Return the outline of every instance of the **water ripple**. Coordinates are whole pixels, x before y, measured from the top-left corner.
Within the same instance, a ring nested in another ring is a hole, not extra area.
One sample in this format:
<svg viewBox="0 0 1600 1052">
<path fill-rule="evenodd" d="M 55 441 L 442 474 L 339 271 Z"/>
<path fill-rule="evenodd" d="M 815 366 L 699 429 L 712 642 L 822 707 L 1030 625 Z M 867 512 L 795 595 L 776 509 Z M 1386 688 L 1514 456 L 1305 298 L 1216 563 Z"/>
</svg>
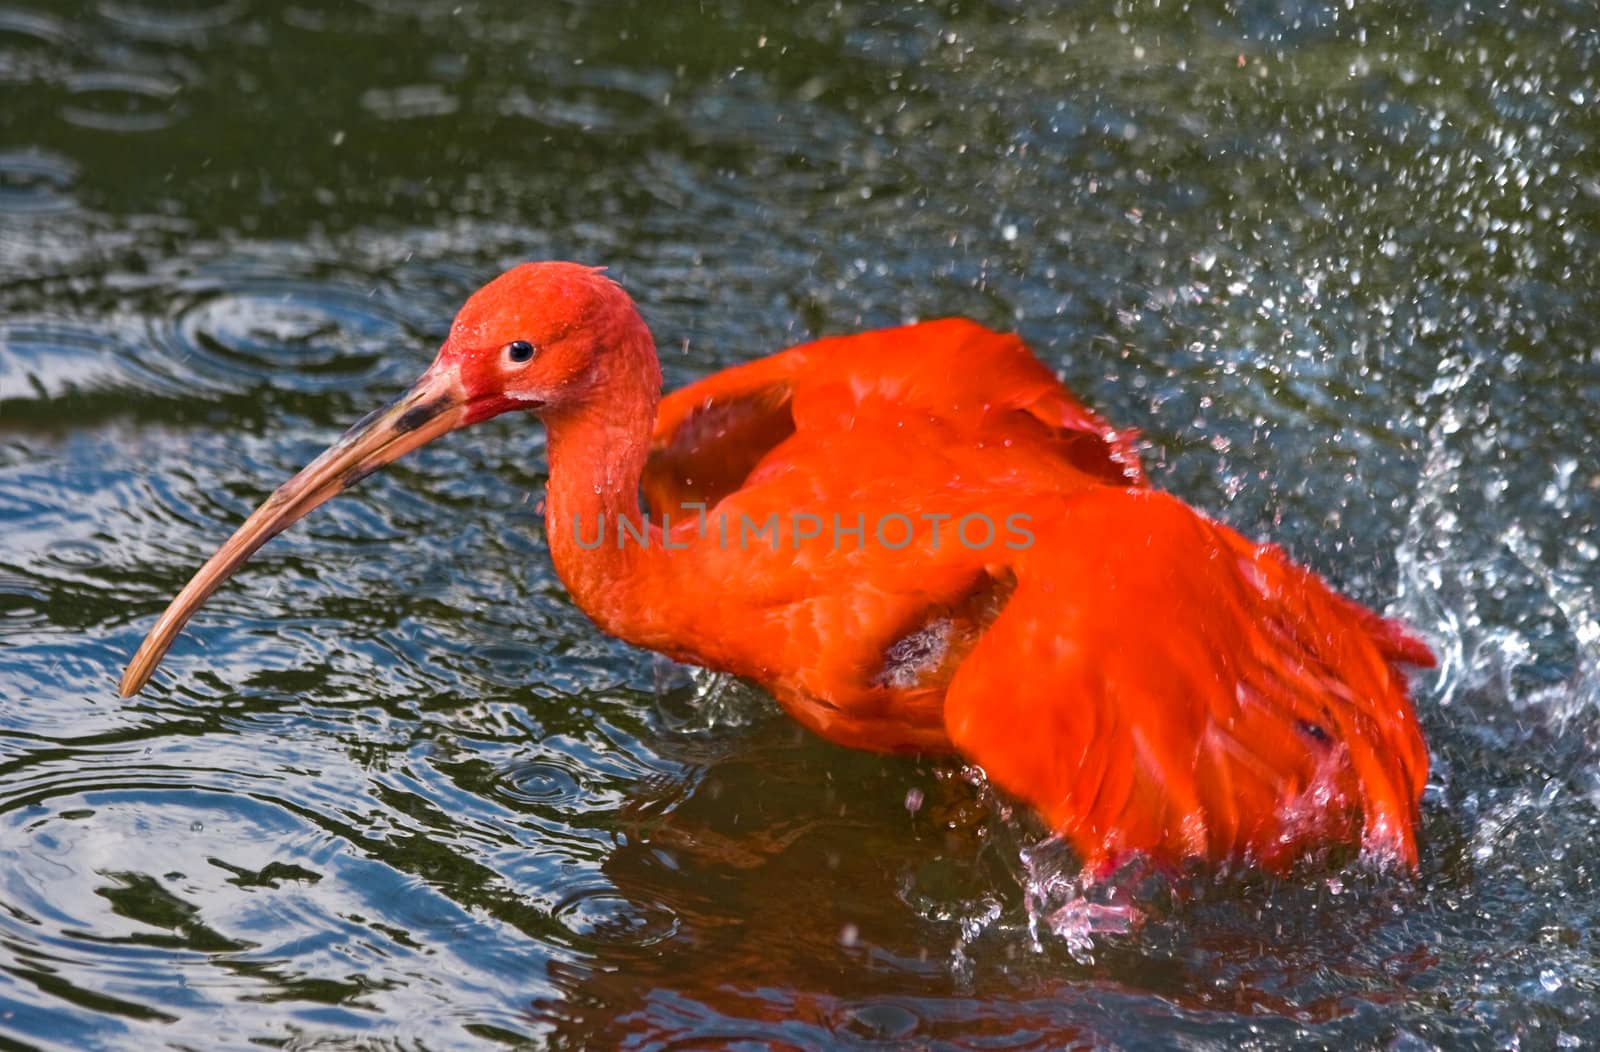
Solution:
<svg viewBox="0 0 1600 1052">
<path fill-rule="evenodd" d="M 25 83 L 32 80 L 51 81 L 63 76 L 70 67 L 71 57 L 70 45 L 72 38 L 65 23 L 51 15 L 7 5 L 0 8 L 0 83 Z"/>
<path fill-rule="evenodd" d="M 194 283 L 171 306 L 170 328 L 152 333 L 152 342 L 166 350 L 186 372 L 234 389 L 260 382 L 261 376 L 277 374 L 300 390 L 351 389 L 372 374 L 380 358 L 376 351 L 404 344 L 403 330 L 367 292 L 299 281 L 279 280 L 208 285 Z"/>
<path fill-rule="evenodd" d="M 112 71 L 73 74 L 66 79 L 65 84 L 69 100 L 61 109 L 61 116 L 70 123 L 92 130 L 131 133 L 146 132 L 167 128 L 183 115 L 180 100 L 181 83 L 169 77 Z"/>
<path fill-rule="evenodd" d="M 517 803 L 549 807 L 571 806 L 583 797 L 586 787 L 581 778 L 583 769 L 575 764 L 565 764 L 541 759 L 517 764 L 503 774 L 499 791 L 502 796 Z"/>
<path fill-rule="evenodd" d="M 14 973 L 38 988 L 21 999 L 29 1009 L 63 1002 L 121 1017 L 131 1025 L 174 1022 L 173 1011 L 192 1013 L 229 1002 L 245 1006 L 223 1025 L 222 1039 L 296 1023 L 364 1025 L 361 1016 L 410 1019 L 428 1031 L 450 1033 L 448 1006 L 467 992 L 422 963 L 438 948 L 462 938 L 504 958 L 507 977 L 524 974 L 516 945 L 386 860 L 407 833 L 375 824 L 357 802 L 364 794 L 360 771 L 322 742 L 298 736 L 265 752 L 251 752 L 235 738 L 207 738 L 135 751 L 117 748 L 63 754 L 8 784 L 0 809 L 0 895 L 9 907 L 0 917 L 0 939 L 30 947 Z M 302 782 L 293 802 L 277 798 L 292 771 Z M 210 766 L 232 754 L 235 767 Z"/>
<path fill-rule="evenodd" d="M 634 950 L 644 950 L 674 936 L 678 930 L 678 922 L 669 911 L 660 905 L 634 902 L 610 887 L 589 887 L 571 891 L 555 905 L 552 915 L 569 934 L 576 946 L 587 949 L 627 947 Z"/>
<path fill-rule="evenodd" d="M 156 311 L 117 335 L 95 326 L 19 318 L 0 323 L 0 401 L 53 401 L 72 395 L 104 395 L 131 390 L 176 400 L 251 394 L 268 385 L 292 392 L 350 394 L 373 388 L 373 399 L 394 393 L 423 356 L 426 342 L 416 331 L 417 306 L 402 302 L 386 278 L 353 275 L 317 281 L 283 275 L 285 262 L 227 259 L 162 283 Z"/>
<path fill-rule="evenodd" d="M 206 32 L 235 23 L 248 7 L 246 0 L 183 0 L 177 3 L 164 3 L 158 6 L 119 0 L 100 0 L 99 12 L 120 31 L 136 38 L 167 42 L 176 41 L 204 42 Z"/>
<path fill-rule="evenodd" d="M 129 359 L 118 355 L 116 340 L 95 329 L 59 323 L 46 324 L 13 322 L 0 324 L 0 403 L 31 401 L 48 402 L 76 392 L 107 392 L 134 385 L 137 374 L 130 368 Z"/>
<path fill-rule="evenodd" d="M 18 213 L 45 213 L 63 210 L 73 206 L 72 190 L 78 175 L 78 166 L 65 156 L 38 148 L 0 150 L 0 210 Z"/>
</svg>

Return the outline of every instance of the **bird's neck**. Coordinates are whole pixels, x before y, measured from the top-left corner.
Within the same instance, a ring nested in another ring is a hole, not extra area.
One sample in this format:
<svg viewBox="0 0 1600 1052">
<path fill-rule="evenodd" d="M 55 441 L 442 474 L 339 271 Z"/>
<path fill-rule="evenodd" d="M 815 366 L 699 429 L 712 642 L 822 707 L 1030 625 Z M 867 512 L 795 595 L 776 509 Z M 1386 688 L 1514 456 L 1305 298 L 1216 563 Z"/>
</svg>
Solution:
<svg viewBox="0 0 1600 1052">
<path fill-rule="evenodd" d="M 607 632 L 629 641 L 648 645 L 655 604 L 648 599 L 660 542 L 659 531 L 653 536 L 639 505 L 639 488 L 660 395 L 660 375 L 652 342 L 641 324 L 595 397 L 570 410 L 547 417 L 549 475 L 545 522 L 554 568 L 578 606 Z"/>
</svg>

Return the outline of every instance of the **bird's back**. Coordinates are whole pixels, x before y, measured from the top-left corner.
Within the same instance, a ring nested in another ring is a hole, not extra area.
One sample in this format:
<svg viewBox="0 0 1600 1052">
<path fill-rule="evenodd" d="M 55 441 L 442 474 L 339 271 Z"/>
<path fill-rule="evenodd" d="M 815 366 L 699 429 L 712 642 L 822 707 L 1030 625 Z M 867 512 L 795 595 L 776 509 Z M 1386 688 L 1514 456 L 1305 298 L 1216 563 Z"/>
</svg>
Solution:
<svg viewBox="0 0 1600 1052">
<path fill-rule="evenodd" d="M 954 431 L 978 442 L 988 432 L 1003 441 L 1003 429 L 1031 424 L 1056 440 L 1053 458 L 1091 478 L 1115 484 L 1143 485 L 1144 477 L 1132 431 L 1118 431 L 1082 403 L 1013 335 L 999 334 L 966 319 L 953 318 L 820 340 L 721 371 L 667 395 L 661 403 L 642 486 L 652 509 L 671 509 L 690 501 L 711 504 L 738 488 L 763 458 L 804 426 L 819 438 L 841 433 L 862 405 L 890 406 L 899 412 L 936 418 Z M 894 450 L 857 450 L 873 457 L 863 468 L 892 468 Z"/>
</svg>

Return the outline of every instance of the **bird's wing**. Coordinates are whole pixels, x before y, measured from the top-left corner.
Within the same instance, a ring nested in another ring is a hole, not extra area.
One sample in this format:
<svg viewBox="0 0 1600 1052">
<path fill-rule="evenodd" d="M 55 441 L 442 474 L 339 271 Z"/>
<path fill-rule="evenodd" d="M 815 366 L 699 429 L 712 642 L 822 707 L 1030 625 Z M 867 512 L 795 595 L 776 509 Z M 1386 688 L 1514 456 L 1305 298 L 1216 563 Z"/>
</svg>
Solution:
<svg viewBox="0 0 1600 1052">
<path fill-rule="evenodd" d="M 1134 853 L 1165 862 L 1251 858 L 1267 866 L 1286 865 L 1309 843 L 1348 843 L 1411 866 L 1416 860 L 1414 825 L 1428 760 L 1402 675 L 1390 659 L 1432 662 L 1425 646 L 1397 627 L 1332 592 L 1317 576 L 1290 563 L 1276 548 L 1258 546 L 1163 494 L 1104 487 L 1060 501 L 1060 512 L 1034 526 L 1035 541 L 1014 563 L 1018 584 L 1009 602 L 959 668 L 946 694 L 945 727 L 956 747 L 1003 787 L 1028 801 L 1073 842 L 1090 867 L 1105 868 Z"/>
<path fill-rule="evenodd" d="M 849 418 L 859 404 L 891 405 L 904 412 L 934 415 L 977 439 L 989 428 L 1016 429 L 1020 416 L 1049 434 L 1055 459 L 1085 475 L 1120 484 L 1142 485 L 1144 477 L 1132 431 L 1118 431 L 1080 402 L 1015 336 L 999 334 L 964 319 L 943 320 L 820 340 L 720 372 L 668 395 L 661 404 L 642 485 L 651 508 L 671 511 L 690 501 L 711 505 L 737 489 L 766 455 L 802 427 L 837 427 L 839 414 Z"/>
</svg>

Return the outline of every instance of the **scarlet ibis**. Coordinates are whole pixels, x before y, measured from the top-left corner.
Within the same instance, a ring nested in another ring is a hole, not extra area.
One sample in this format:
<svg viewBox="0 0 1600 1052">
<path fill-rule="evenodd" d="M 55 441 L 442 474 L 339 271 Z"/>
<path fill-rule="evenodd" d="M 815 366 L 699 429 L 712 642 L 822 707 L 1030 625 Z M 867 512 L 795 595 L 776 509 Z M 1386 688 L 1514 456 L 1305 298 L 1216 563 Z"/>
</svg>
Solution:
<svg viewBox="0 0 1600 1052">
<path fill-rule="evenodd" d="M 663 399 L 654 340 L 627 293 L 596 269 L 567 262 L 518 265 L 467 299 L 433 363 L 398 401 L 360 422 L 263 503 L 177 595 L 132 660 L 119 686 L 124 697 L 139 691 L 194 610 L 264 542 L 361 477 L 441 435 L 516 409 L 540 417 L 548 431 L 549 478 L 545 522 L 553 564 L 573 599 L 602 630 L 641 647 L 758 682 L 800 723 L 833 742 L 876 750 L 959 754 L 1042 814 L 1096 872 L 1136 855 L 1166 866 L 1193 859 L 1283 868 L 1315 848 L 1344 844 L 1401 867 L 1416 866 L 1416 821 L 1428 760 L 1401 666 L 1433 664 L 1428 647 L 1404 627 L 1345 598 L 1271 544 L 1257 544 L 1147 485 L 1132 441 L 1084 406 L 1016 338 L 955 318 L 812 342 L 712 375 Z"/>
</svg>

